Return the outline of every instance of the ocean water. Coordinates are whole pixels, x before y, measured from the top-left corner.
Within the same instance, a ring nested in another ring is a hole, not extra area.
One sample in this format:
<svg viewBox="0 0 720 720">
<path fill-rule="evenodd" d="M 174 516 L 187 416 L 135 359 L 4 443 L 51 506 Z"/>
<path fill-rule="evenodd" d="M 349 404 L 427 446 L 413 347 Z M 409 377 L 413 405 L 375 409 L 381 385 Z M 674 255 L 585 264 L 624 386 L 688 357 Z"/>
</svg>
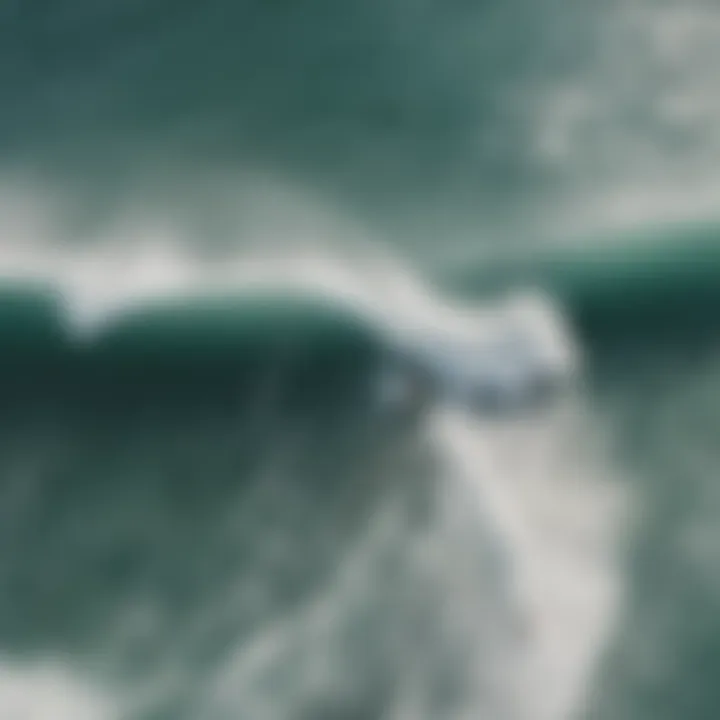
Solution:
<svg viewBox="0 0 720 720">
<path fill-rule="evenodd" d="M 718 199 L 720 10 L 701 0 L 612 2 L 423 0 L 103 1 L 9 2 L 0 7 L 0 615 L 0 720 L 710 720 L 720 713 L 720 559 L 718 469 L 720 367 L 715 337 L 720 287 Z M 511 418 L 435 405 L 416 423 L 379 411 L 375 401 L 384 350 L 396 333 L 419 329 L 445 348 L 503 292 L 520 290 L 539 284 L 557 303 L 583 356 L 581 380 L 564 402 Z"/>
</svg>

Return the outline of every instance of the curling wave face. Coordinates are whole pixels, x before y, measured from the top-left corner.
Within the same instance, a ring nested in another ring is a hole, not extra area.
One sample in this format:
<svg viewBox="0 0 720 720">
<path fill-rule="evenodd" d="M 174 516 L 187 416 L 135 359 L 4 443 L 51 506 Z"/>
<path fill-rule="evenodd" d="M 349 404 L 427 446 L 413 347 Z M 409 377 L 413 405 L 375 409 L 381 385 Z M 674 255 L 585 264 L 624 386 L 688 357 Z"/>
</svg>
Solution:
<svg viewBox="0 0 720 720">
<path fill-rule="evenodd" d="M 274 314 L 262 316 L 268 332 L 275 322 L 278 333 L 301 304 L 307 309 L 303 319 L 307 326 L 333 315 L 338 326 L 354 326 L 380 347 L 381 370 L 375 391 L 377 406 L 392 413 L 407 407 L 422 408 L 427 402 L 442 403 L 485 415 L 542 407 L 567 394 L 580 377 L 580 353 L 561 309 L 544 293 L 527 291 L 511 294 L 479 306 L 449 301 L 391 259 L 365 256 L 364 263 L 351 265 L 341 258 L 305 256 L 240 258 L 228 263 L 203 265 L 166 244 L 153 243 L 132 254 L 119 248 L 46 258 L 44 263 L 24 263 L 25 276 L 40 277 L 59 288 L 64 325 L 70 337 L 90 346 L 121 331 L 131 334 L 147 327 L 182 325 L 188 347 L 197 339 L 198 308 L 206 304 L 206 320 L 226 314 L 231 332 L 234 312 L 237 319 L 236 335 L 245 332 L 247 315 L 275 306 Z"/>
</svg>

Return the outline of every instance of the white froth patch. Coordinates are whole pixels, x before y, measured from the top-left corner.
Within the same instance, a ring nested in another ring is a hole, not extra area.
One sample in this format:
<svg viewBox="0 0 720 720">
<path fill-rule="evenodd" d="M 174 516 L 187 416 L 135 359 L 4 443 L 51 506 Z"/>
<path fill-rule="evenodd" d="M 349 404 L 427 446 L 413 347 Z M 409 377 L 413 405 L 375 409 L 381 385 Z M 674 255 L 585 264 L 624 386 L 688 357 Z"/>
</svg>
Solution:
<svg viewBox="0 0 720 720">
<path fill-rule="evenodd" d="M 508 602 L 513 606 L 522 628 L 522 644 L 505 659 L 506 706 L 529 720 L 562 720 L 576 716 L 588 696 L 597 664 L 611 637 L 622 597 L 622 584 L 618 564 L 618 535 L 628 502 L 588 445 L 587 424 L 577 408 L 565 408 L 541 418 L 499 424 L 483 423 L 456 412 L 437 412 L 430 428 L 439 452 L 444 455 L 449 487 L 457 512 L 474 507 L 476 522 L 489 528 L 510 564 Z M 478 665 L 478 674 L 485 672 L 483 664 Z"/>
<path fill-rule="evenodd" d="M 102 693 L 79 677 L 60 660 L 45 660 L 37 663 L 29 664 L 7 661 L 0 664 L 0 717 L 4 720 L 117 720 L 120 716 L 116 706 Z"/>
<path fill-rule="evenodd" d="M 546 217 L 549 229 L 571 235 L 624 230 L 635 225 L 685 222 L 700 219 L 717 221 L 720 178 L 717 171 L 720 152 L 720 99 L 716 91 L 720 77 L 720 7 L 701 0 L 628 0 L 607 5 L 596 23 L 597 35 L 591 63 L 580 64 L 575 71 L 547 81 L 537 94 L 533 126 L 535 159 L 562 179 L 562 193 Z"/>
</svg>

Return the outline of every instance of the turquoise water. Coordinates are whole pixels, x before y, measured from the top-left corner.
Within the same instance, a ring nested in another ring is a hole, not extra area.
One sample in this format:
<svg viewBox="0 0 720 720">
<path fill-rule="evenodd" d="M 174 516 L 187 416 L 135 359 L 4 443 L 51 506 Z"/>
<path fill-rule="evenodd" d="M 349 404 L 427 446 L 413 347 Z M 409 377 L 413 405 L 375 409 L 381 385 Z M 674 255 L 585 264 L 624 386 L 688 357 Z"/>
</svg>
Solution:
<svg viewBox="0 0 720 720">
<path fill-rule="evenodd" d="M 63 720 L 571 720 L 709 720 L 718 716 L 720 496 L 716 490 L 720 376 L 716 338 L 720 270 L 716 203 L 718 12 L 702 3 L 444 2 L 396 0 L 148 2 L 62 0 L 58 2 L 6 2 L 0 9 L 0 264 L 5 282 L 0 290 L 0 717 Z M 399 321 L 428 322 L 428 310 L 489 302 L 497 291 L 538 283 L 560 301 L 586 354 L 585 379 L 570 409 L 523 421 L 474 421 L 438 410 L 420 427 L 377 413 L 372 401 L 385 339 L 337 298 L 346 291 Z M 271 269 L 296 252 L 330 300 L 320 304 L 261 290 L 204 304 L 193 301 L 148 315 L 154 292 L 215 284 L 205 266 Z M 115 293 L 142 301 L 115 316 L 107 302 Z"/>
</svg>

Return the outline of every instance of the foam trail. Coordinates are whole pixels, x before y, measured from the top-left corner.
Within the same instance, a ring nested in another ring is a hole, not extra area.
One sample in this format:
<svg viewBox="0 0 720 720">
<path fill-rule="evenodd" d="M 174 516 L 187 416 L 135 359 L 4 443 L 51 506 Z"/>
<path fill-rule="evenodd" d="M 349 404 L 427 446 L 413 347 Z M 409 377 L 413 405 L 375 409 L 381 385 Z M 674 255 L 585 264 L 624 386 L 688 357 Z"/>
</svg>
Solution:
<svg viewBox="0 0 720 720">
<path fill-rule="evenodd" d="M 578 418 L 565 416 L 499 428 L 482 426 L 458 412 L 441 409 L 433 416 L 428 435 L 439 463 L 435 476 L 436 506 L 429 526 L 419 534 L 408 534 L 402 493 L 387 496 L 354 549 L 345 556 L 336 576 L 299 610 L 274 623 L 237 648 L 206 693 L 196 717 L 227 720 L 240 713 L 267 720 L 289 717 L 338 717 L 353 711 L 361 716 L 381 716 L 361 703 L 372 697 L 383 704 L 382 717 L 391 720 L 567 720 L 580 708 L 598 657 L 611 631 L 619 581 L 606 544 L 616 510 L 614 493 L 588 474 L 587 467 L 569 463 L 562 441 Z M 512 467 L 507 460 L 518 459 L 518 447 L 524 448 L 526 465 Z M 393 688 L 385 698 L 381 676 L 390 678 Z"/>
<path fill-rule="evenodd" d="M 439 412 L 433 419 L 432 434 L 445 460 L 446 481 L 453 489 L 457 509 L 466 504 L 474 508 L 475 522 L 486 526 L 502 551 L 502 557 L 508 565 L 506 601 L 519 627 L 519 641 L 506 659 L 508 674 L 503 678 L 506 707 L 497 716 L 541 720 L 560 720 L 574 716 L 584 701 L 595 665 L 608 639 L 619 600 L 620 580 L 612 549 L 612 536 L 618 525 L 621 498 L 616 487 L 591 470 L 588 456 L 573 457 L 573 443 L 577 441 L 578 416 L 564 412 L 535 422 L 520 422 L 496 428 L 478 423 L 458 412 Z M 477 673 L 486 672 L 484 657 Z"/>
</svg>

